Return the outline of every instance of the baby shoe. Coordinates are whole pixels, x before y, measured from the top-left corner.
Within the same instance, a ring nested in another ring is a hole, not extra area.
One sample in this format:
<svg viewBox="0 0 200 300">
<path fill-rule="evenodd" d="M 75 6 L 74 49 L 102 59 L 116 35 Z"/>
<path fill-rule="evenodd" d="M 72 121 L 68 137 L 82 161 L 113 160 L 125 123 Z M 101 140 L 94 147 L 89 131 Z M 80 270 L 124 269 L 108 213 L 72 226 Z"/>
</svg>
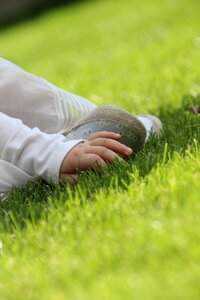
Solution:
<svg viewBox="0 0 200 300">
<path fill-rule="evenodd" d="M 146 142 L 151 134 L 152 134 L 158 137 L 160 137 L 161 136 L 163 131 L 163 127 L 162 123 L 159 118 L 153 115 L 137 115 L 136 118 L 145 126 L 146 130 Z"/>
<path fill-rule="evenodd" d="M 146 128 L 139 119 L 126 111 L 122 109 L 118 108 L 114 106 L 109 105 L 107 106 L 101 106 L 97 107 L 79 122 L 77 123 L 69 130 L 64 134 L 68 140 L 79 139 L 87 139 L 91 134 L 102 131 L 108 131 L 117 133 L 121 134 L 120 142 L 133 149 L 134 153 L 138 152 L 145 142 L 147 134 Z"/>
<path fill-rule="evenodd" d="M 96 132 L 104 131 L 108 131 L 117 133 L 121 134 L 120 142 L 133 149 L 134 153 L 138 152 L 140 149 L 149 138 L 152 134 L 160 137 L 162 133 L 163 128 L 162 123 L 158 117 L 151 115 L 140 115 L 134 116 L 126 111 L 120 108 L 110 105 L 106 106 L 101 106 L 97 107 L 79 122 L 77 123 L 69 130 L 64 134 L 68 140 L 79 139 L 86 139 L 92 134 Z"/>
</svg>

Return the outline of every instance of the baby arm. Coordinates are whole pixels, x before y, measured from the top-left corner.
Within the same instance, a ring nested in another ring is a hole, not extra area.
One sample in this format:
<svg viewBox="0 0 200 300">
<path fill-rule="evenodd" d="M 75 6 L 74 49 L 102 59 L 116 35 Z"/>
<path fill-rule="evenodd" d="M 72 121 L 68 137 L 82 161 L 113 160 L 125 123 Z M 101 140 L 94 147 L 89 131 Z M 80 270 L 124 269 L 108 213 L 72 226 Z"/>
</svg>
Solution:
<svg viewBox="0 0 200 300">
<path fill-rule="evenodd" d="M 59 180 L 60 167 L 63 160 L 67 153 L 77 144 L 81 142 L 81 140 L 66 141 L 66 138 L 60 134 L 48 134 L 41 131 L 37 128 L 30 129 L 30 128 L 23 124 L 21 120 L 12 118 L 0 112 L 0 159 L 13 165 L 22 170 L 30 176 L 37 176 L 42 177 L 48 181 L 48 180 L 52 179 L 56 181 Z"/>
<path fill-rule="evenodd" d="M 117 153 L 124 155 L 129 155 L 133 152 L 119 142 L 120 135 L 104 132 L 95 134 L 86 141 L 80 140 L 67 141 L 63 135 L 59 134 L 48 134 L 41 131 L 37 128 L 30 129 L 30 128 L 23 124 L 21 120 L 12 118 L 0 112 L 0 160 L 7 162 L 21 170 L 33 178 L 38 176 L 43 178 L 48 181 L 52 180 L 57 181 L 60 179 L 64 181 L 69 174 L 76 174 L 78 170 L 85 170 L 93 167 L 97 165 L 96 163 L 105 164 L 106 162 L 111 163 L 115 157 L 119 157 Z"/>
</svg>

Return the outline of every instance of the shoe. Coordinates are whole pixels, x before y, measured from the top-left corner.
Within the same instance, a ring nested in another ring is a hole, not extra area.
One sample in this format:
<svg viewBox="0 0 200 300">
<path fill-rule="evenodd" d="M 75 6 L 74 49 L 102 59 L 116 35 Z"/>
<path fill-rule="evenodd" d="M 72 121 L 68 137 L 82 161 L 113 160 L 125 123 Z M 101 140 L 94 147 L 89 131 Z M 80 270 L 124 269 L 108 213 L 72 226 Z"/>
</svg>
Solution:
<svg viewBox="0 0 200 300">
<path fill-rule="evenodd" d="M 138 152 L 145 142 L 147 133 L 145 128 L 143 124 L 137 118 L 126 111 L 122 109 L 118 108 L 114 106 L 109 105 L 107 106 L 103 106 L 97 107 L 84 118 L 79 122 L 74 125 L 71 129 L 64 134 L 68 140 L 79 139 L 86 139 L 92 134 L 96 132 L 103 131 L 108 131 L 117 133 L 121 134 L 121 138 L 120 142 L 133 149 L 134 153 Z"/>
<path fill-rule="evenodd" d="M 74 125 L 71 129 L 64 133 L 67 139 L 67 140 L 80 139 L 86 139 L 92 134 L 96 132 L 104 131 L 108 131 L 117 133 L 121 134 L 120 142 L 133 149 L 134 153 L 138 152 L 147 140 L 151 134 L 156 134 L 154 135 L 160 136 L 162 131 L 162 124 L 160 120 L 156 117 L 151 115 L 144 115 L 134 116 L 126 111 L 122 109 L 118 108 L 114 106 L 109 105 L 107 106 L 103 106 L 97 107 L 84 118 L 79 122 Z"/>
<path fill-rule="evenodd" d="M 140 122 L 142 122 L 146 129 L 147 134 L 146 135 L 146 141 L 148 140 L 149 136 L 153 134 L 154 135 L 158 137 L 160 137 L 161 136 L 163 131 L 163 127 L 162 123 L 159 118 L 153 115 L 140 115 L 136 116 Z"/>
</svg>

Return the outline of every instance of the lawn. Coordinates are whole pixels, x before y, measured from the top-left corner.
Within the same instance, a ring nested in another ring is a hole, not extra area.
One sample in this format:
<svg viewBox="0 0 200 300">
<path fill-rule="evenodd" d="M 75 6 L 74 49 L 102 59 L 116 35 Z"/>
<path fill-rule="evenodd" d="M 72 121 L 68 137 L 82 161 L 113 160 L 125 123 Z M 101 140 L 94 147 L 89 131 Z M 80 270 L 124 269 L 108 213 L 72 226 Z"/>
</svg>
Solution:
<svg viewBox="0 0 200 300">
<path fill-rule="evenodd" d="M 134 113 L 152 113 L 158 115 L 164 123 L 164 133 L 160 141 L 153 136 L 142 151 L 124 165 L 115 164 L 109 167 L 109 172 L 100 178 L 92 171 L 81 174 L 80 181 L 75 189 L 64 185 L 50 186 L 39 179 L 22 190 L 13 189 L 7 200 L 0 203 L 0 299 L 43 299 L 112 300 L 124 299 L 173 300 L 200 299 L 200 293 L 200 155 L 200 116 L 193 116 L 187 109 L 191 103 L 200 103 L 200 41 L 199 20 L 200 4 L 199 0 L 181 1 L 165 0 L 123 1 L 109 0 L 99 1 L 95 0 L 79 2 L 47 11 L 35 17 L 1 29 L 0 34 L 0 56 L 11 60 L 31 72 L 35 73 L 68 90 L 92 100 L 99 105 L 114 104 Z"/>
</svg>

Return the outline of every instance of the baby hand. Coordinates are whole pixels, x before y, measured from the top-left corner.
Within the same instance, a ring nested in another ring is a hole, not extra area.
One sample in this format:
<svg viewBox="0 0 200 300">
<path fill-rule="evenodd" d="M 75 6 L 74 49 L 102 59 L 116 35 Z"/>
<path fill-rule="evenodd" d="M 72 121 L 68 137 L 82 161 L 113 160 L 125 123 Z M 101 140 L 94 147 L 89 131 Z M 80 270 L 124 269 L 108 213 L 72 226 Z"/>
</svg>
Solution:
<svg viewBox="0 0 200 300">
<path fill-rule="evenodd" d="M 61 165 L 60 172 L 60 179 L 64 181 L 71 176 L 76 179 L 78 171 L 87 170 L 91 168 L 97 168 L 99 164 L 102 165 L 106 165 L 106 163 L 113 163 L 113 160 L 117 158 L 118 160 L 123 161 L 123 160 L 118 154 L 125 156 L 129 156 L 133 153 L 132 149 L 126 146 L 119 142 L 121 136 L 118 134 L 110 132 L 102 131 L 91 135 L 87 140 L 78 144 L 73 148 L 70 151 L 65 157 Z"/>
</svg>

